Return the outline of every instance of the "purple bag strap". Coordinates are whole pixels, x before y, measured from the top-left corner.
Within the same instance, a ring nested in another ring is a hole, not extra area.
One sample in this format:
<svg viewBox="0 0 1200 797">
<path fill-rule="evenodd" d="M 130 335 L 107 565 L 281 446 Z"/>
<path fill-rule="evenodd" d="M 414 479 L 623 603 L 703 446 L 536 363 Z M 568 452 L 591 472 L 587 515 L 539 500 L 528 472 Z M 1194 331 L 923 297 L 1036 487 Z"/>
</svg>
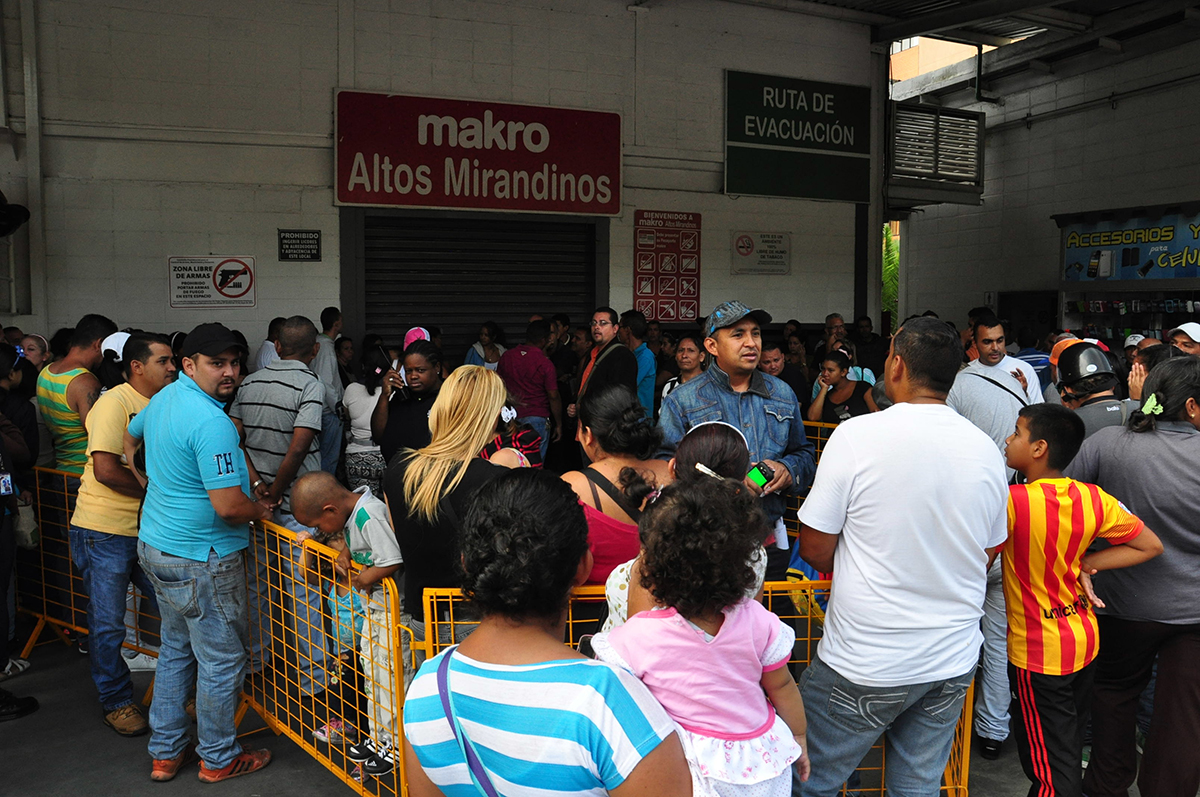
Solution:
<svg viewBox="0 0 1200 797">
<path fill-rule="evenodd" d="M 450 724 L 476 786 L 488 797 L 499 797 L 497 792 L 476 753 L 472 744 L 461 727 L 453 711 L 448 684 L 448 672 L 451 655 L 457 646 L 449 648 L 438 665 L 437 676 L 438 689 L 443 709 Z"/>
</svg>

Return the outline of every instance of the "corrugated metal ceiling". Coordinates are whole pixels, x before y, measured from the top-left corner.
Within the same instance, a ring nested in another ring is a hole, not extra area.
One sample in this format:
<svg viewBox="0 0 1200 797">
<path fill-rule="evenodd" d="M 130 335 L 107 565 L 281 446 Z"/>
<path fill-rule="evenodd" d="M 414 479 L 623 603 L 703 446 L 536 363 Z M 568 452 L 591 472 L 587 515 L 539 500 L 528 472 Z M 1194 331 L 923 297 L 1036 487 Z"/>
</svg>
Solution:
<svg viewBox="0 0 1200 797">
<path fill-rule="evenodd" d="M 913 20 L 929 14 L 961 10 L 970 14 L 971 6 L 982 5 L 978 0 L 809 0 L 818 4 L 890 17 L 898 21 Z M 1029 9 L 1030 14 L 1000 14 L 989 17 L 981 15 L 956 29 L 965 32 L 1012 39 L 1028 37 L 1046 31 L 1046 26 L 1030 16 L 1035 14 L 1036 9 Z M 1047 2 L 1044 7 L 1069 13 L 1096 16 L 1127 7 L 1140 5 L 1139 0 L 1076 0 L 1072 2 Z"/>
<path fill-rule="evenodd" d="M 812 0 L 819 4 L 892 17 L 897 20 L 907 20 L 933 13 L 968 7 L 974 3 L 970 0 L 886 0 Z M 1016 19 L 1002 17 L 962 26 L 962 30 L 966 31 L 1010 38 L 1021 38 L 1041 32 L 1045 29 L 1036 24 Z"/>
</svg>

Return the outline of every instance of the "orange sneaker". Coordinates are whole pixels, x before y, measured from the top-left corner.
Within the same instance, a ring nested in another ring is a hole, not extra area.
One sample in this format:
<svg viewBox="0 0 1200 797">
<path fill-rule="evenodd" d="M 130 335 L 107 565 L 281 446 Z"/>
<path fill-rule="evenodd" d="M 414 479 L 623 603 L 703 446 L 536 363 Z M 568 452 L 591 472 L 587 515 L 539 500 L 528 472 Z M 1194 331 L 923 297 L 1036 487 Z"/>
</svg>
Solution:
<svg viewBox="0 0 1200 797">
<path fill-rule="evenodd" d="M 198 775 L 199 780 L 208 783 L 215 783 L 257 771 L 265 767 L 271 760 L 271 752 L 265 748 L 257 750 L 245 750 L 226 766 L 220 769 L 210 769 L 205 762 L 201 762 Z"/>
<path fill-rule="evenodd" d="M 154 759 L 152 763 L 151 780 L 159 782 L 164 782 L 172 780 L 184 766 L 194 760 L 195 754 L 195 746 L 189 745 L 181 755 L 173 759 Z"/>
</svg>

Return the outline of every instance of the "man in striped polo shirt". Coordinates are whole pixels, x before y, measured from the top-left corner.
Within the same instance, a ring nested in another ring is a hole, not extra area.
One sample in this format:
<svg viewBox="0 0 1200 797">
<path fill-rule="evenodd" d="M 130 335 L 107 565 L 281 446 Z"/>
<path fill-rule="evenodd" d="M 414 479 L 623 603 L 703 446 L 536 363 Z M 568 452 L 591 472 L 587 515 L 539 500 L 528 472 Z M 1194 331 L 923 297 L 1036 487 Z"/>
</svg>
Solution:
<svg viewBox="0 0 1200 797">
<path fill-rule="evenodd" d="M 274 522 L 294 531 L 312 531 L 298 523 L 291 513 L 291 485 L 302 474 L 322 469 L 319 439 L 326 388 L 309 367 L 318 351 L 317 328 L 305 316 L 294 316 L 285 320 L 275 344 L 280 358 L 243 380 L 229 413 L 239 431 L 251 468 L 251 486 L 256 495 L 275 507 Z M 249 585 L 250 612 L 258 614 L 263 624 L 262 634 L 251 640 L 251 669 L 258 671 L 270 661 L 270 609 L 268 605 L 268 568 L 280 568 L 295 620 L 302 693 L 315 695 L 324 689 L 326 647 L 322 621 L 320 592 L 307 584 L 302 572 L 296 572 L 299 550 L 281 539 L 278 554 L 281 561 L 268 563 L 260 557 Z M 259 552 L 268 549 L 259 540 Z"/>
<path fill-rule="evenodd" d="M 55 451 L 56 467 L 78 477 L 82 475 L 87 459 L 87 434 L 84 421 L 101 392 L 100 382 L 92 372 L 101 362 L 103 355 L 101 347 L 104 339 L 118 329 L 114 322 L 102 315 L 88 314 L 79 321 L 71 338 L 69 352 L 63 359 L 50 364 L 38 375 L 37 390 L 38 405 L 44 422 L 51 435 Z"/>
</svg>

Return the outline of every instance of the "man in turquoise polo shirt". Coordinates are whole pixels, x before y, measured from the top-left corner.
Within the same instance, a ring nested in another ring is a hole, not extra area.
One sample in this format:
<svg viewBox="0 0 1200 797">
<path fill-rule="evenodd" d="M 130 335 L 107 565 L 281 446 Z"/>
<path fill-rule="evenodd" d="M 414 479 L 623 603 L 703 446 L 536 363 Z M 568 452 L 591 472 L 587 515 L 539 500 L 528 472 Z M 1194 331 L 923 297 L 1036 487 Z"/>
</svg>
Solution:
<svg viewBox="0 0 1200 797">
<path fill-rule="evenodd" d="M 260 769 L 270 761 L 269 750 L 243 750 L 236 737 L 235 714 L 247 659 L 248 629 L 244 551 L 249 543 L 248 523 L 272 516 L 267 506 L 251 499 L 246 464 L 236 429 L 222 407 L 233 396 L 243 346 L 225 326 L 213 323 L 197 326 L 183 343 L 183 374 L 161 391 L 128 425 L 124 446 L 128 463 L 133 463 L 138 444 L 145 443 L 148 482 L 139 531 L 138 561 L 155 589 L 161 613 L 161 646 L 150 718 L 153 781 L 171 780 L 192 755 L 184 706 L 195 681 L 200 780 L 213 783 Z"/>
</svg>

